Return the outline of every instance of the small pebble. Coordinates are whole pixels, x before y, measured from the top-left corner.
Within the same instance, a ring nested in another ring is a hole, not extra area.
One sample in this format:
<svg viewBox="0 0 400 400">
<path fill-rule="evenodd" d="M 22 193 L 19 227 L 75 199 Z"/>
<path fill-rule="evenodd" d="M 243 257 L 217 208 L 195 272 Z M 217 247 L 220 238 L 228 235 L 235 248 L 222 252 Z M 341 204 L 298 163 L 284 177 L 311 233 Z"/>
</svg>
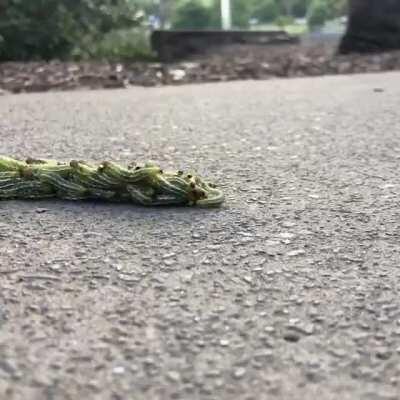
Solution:
<svg viewBox="0 0 400 400">
<path fill-rule="evenodd" d="M 301 249 L 297 250 L 294 250 L 287 253 L 287 256 L 292 257 L 293 257 L 305 254 L 305 251 Z"/>
<path fill-rule="evenodd" d="M 225 339 L 221 339 L 220 341 L 220 345 L 223 347 L 225 347 L 229 346 L 229 342 L 230 344 L 229 340 Z"/>
<path fill-rule="evenodd" d="M 181 377 L 179 372 L 177 371 L 169 371 L 167 374 L 168 379 L 173 382 L 177 382 L 179 381 Z"/>
<path fill-rule="evenodd" d="M 50 210 L 49 209 L 43 208 L 36 208 L 35 211 L 36 213 L 41 214 L 46 212 Z"/>
<path fill-rule="evenodd" d="M 233 374 L 234 377 L 238 379 L 242 378 L 246 373 L 246 369 L 242 367 L 237 369 L 236 369 Z"/>
<path fill-rule="evenodd" d="M 112 371 L 113 373 L 113 374 L 117 375 L 121 375 L 125 373 L 125 368 L 122 366 L 116 366 L 118 367 L 114 367 Z"/>
<path fill-rule="evenodd" d="M 293 332 L 287 332 L 283 337 L 285 341 L 295 343 L 299 341 L 300 340 L 300 336 L 297 333 Z"/>
</svg>

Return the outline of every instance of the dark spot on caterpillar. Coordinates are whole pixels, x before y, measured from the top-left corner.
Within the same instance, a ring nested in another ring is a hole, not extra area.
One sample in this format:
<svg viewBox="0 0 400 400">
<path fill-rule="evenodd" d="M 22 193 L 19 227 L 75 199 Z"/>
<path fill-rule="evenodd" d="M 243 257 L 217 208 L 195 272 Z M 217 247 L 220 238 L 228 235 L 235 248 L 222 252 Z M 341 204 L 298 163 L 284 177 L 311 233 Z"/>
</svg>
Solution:
<svg viewBox="0 0 400 400">
<path fill-rule="evenodd" d="M 29 157 L 24 161 L 28 164 L 46 164 L 46 162 L 42 160 L 36 159 Z"/>
<path fill-rule="evenodd" d="M 21 168 L 19 171 L 20 176 L 23 178 L 28 179 L 32 179 L 33 177 L 33 172 L 31 168 Z"/>
<path fill-rule="evenodd" d="M 130 171 L 132 169 L 136 166 L 136 162 L 132 162 L 130 163 L 129 163 L 127 167 Z"/>
</svg>

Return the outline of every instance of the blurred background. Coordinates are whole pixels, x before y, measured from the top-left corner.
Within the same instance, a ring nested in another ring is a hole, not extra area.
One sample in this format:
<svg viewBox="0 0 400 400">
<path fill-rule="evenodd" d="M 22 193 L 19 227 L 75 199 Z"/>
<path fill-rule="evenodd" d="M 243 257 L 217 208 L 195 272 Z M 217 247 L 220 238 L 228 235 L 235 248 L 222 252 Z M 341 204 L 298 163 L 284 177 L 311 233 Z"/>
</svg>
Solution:
<svg viewBox="0 0 400 400">
<path fill-rule="evenodd" d="M 154 57 L 150 43 L 150 34 L 153 29 L 216 29 L 283 30 L 292 35 L 305 35 L 311 32 L 316 32 L 328 35 L 339 35 L 344 32 L 347 15 L 347 0 L 174 0 L 0 0 L 0 60 L 65 59 L 150 59 Z"/>
<path fill-rule="evenodd" d="M 394 0 L 33 0 L 0 0 L 0 90 L 12 92 L 69 89 L 80 87 L 126 87 L 130 85 L 152 86 L 175 83 L 222 81 L 241 79 L 267 79 L 273 77 L 290 77 L 383 71 L 400 69 L 400 0 Z"/>
</svg>

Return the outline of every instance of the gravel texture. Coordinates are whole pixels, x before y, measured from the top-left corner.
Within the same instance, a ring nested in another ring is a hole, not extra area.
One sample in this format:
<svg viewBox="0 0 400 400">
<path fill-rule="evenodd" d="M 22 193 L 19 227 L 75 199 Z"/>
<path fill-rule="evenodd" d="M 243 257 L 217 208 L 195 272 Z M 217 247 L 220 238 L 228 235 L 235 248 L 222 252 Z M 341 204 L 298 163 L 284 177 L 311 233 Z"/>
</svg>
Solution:
<svg viewBox="0 0 400 400">
<path fill-rule="evenodd" d="M 399 199 L 400 117 L 400 73 L 233 83 L 109 91 L 8 95 L 0 97 L 0 152 L 8 155 L 119 161 L 154 159 L 167 167 L 190 168 L 215 179 L 226 190 L 227 204 L 219 210 L 188 208 L 147 209 L 133 206 L 54 201 L 24 202 L 13 201 L 0 203 L 0 399 L 196 399 L 241 400 L 286 399 L 397 400 L 400 394 Z"/>
<path fill-rule="evenodd" d="M 167 64 L 159 63 L 142 63 L 138 62 L 126 63 L 91 62 L 58 62 L 0 63 L 0 96 L 2 90 L 11 93 L 53 91 L 82 89 L 123 88 L 134 86 L 155 86 L 241 80 L 266 80 L 271 78 L 316 76 L 400 70 L 400 51 L 362 55 L 357 54 L 342 56 L 336 55 L 336 47 L 331 43 L 325 44 L 267 46 L 269 47 L 242 45 L 228 46 L 212 50 L 202 55 L 194 56 L 186 61 Z"/>
</svg>

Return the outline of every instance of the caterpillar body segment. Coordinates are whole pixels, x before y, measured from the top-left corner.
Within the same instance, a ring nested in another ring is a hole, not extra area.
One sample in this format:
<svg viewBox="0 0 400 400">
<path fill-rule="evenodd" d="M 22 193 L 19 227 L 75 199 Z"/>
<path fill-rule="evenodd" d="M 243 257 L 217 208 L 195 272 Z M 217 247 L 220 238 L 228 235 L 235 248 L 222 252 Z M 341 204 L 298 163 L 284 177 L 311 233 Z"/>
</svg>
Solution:
<svg viewBox="0 0 400 400">
<path fill-rule="evenodd" d="M 4 187 L 0 187 L 0 198 L 40 198 L 52 195 L 54 195 L 51 187 L 44 185 L 39 182 L 35 181 L 20 181 L 12 186 Z"/>
<path fill-rule="evenodd" d="M 15 178 L 19 178 L 21 175 L 19 171 L 2 171 L 4 172 L 0 172 L 0 180 L 11 179 Z"/>
<path fill-rule="evenodd" d="M 73 160 L 70 164 L 71 171 L 70 172 L 71 180 L 76 183 L 84 186 L 96 189 L 108 189 L 113 182 L 111 182 L 103 177 L 99 176 L 97 168 L 90 167 L 84 163 Z"/>
<path fill-rule="evenodd" d="M 29 176 L 30 174 L 41 173 L 54 173 L 61 177 L 66 178 L 68 178 L 71 172 L 71 168 L 67 165 L 55 165 L 49 164 L 51 165 L 43 164 L 39 164 L 35 165 L 30 165 L 27 167 L 23 169 L 23 173 L 27 174 Z"/>
<path fill-rule="evenodd" d="M 61 192 L 81 194 L 82 195 L 87 192 L 87 189 L 83 186 L 73 182 L 70 180 L 65 179 L 61 176 L 55 173 L 44 172 L 40 171 L 41 172 L 34 175 L 38 180 L 52 186 L 57 190 Z"/>
<path fill-rule="evenodd" d="M 146 180 L 152 179 L 157 173 L 160 173 L 160 168 L 150 165 L 142 167 L 137 167 L 131 170 L 126 168 L 121 167 L 114 163 L 110 162 L 104 162 L 99 169 L 99 171 L 113 179 L 131 184 Z"/>
<path fill-rule="evenodd" d="M 151 205 L 152 201 L 152 198 L 144 193 L 143 191 L 138 188 L 137 188 L 132 185 L 127 185 L 127 189 L 133 201 L 136 202 L 141 205 Z"/>
<path fill-rule="evenodd" d="M 25 182 L 25 180 L 21 178 L 15 178 L 11 179 L 0 179 L 0 189 L 2 189 L 4 190 L 13 188 L 24 182 Z"/>
<path fill-rule="evenodd" d="M 112 162 L 104 162 L 97 166 L 89 164 L 84 161 L 73 160 L 68 163 L 55 161 L 29 158 L 25 161 L 21 161 L 8 157 L 0 156 L 0 199 L 37 199 L 51 197 L 57 197 L 63 199 L 74 200 L 98 199 L 116 202 L 129 202 L 145 206 L 178 205 L 195 205 L 215 207 L 221 205 L 224 200 L 224 194 L 212 184 L 208 183 L 201 178 L 191 174 L 185 174 L 181 171 L 173 172 L 165 172 L 153 163 L 147 163 L 140 167 L 132 163 L 126 168 Z"/>
<path fill-rule="evenodd" d="M 25 162 L 21 161 L 8 157 L 0 157 L 0 172 L 15 171 L 19 171 L 28 165 Z"/>
<path fill-rule="evenodd" d="M 187 191 L 186 191 L 178 186 L 174 185 L 162 176 L 161 175 L 156 178 L 156 184 L 164 193 L 173 195 L 184 198 L 187 197 Z"/>
<path fill-rule="evenodd" d="M 209 194 L 208 197 L 198 200 L 196 204 L 200 206 L 209 207 L 216 207 L 221 205 L 225 200 L 223 192 L 218 190 L 215 190 Z"/>
</svg>

